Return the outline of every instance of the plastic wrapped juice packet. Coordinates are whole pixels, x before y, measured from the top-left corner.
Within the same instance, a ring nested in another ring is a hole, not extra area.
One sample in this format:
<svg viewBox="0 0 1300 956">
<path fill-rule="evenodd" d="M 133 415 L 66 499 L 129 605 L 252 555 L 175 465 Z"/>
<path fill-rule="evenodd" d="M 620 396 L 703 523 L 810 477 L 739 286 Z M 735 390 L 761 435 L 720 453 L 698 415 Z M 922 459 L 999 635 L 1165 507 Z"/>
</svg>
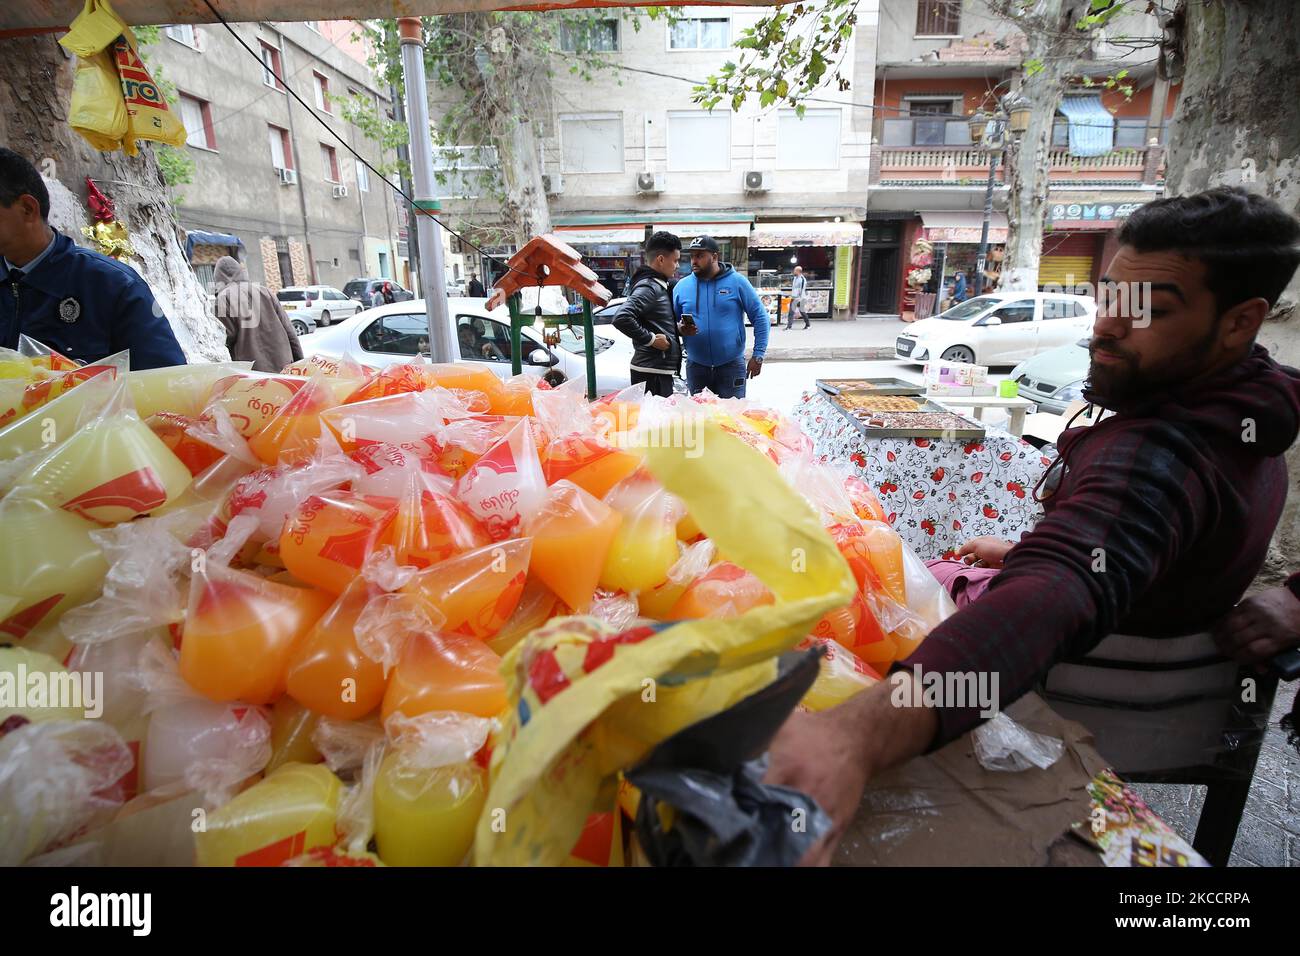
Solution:
<svg viewBox="0 0 1300 956">
<path fill-rule="evenodd" d="M 47 695 L 36 697 L 7 693 L 0 700 L 0 726 L 14 728 L 28 722 L 35 723 L 53 720 L 75 721 L 85 717 L 93 702 L 84 699 L 59 705 Z M 69 669 L 49 654 L 5 643 L 0 645 L 0 680 L 13 689 L 26 685 L 31 675 L 43 675 L 47 687 L 57 687 L 56 682 L 66 680 Z M 95 704 L 102 702 L 96 698 Z"/>
<path fill-rule="evenodd" d="M 396 712 L 384 722 L 388 745 L 373 781 L 373 813 L 375 841 L 380 858 L 389 866 L 455 866 L 463 861 L 471 848 L 477 821 L 487 798 L 486 771 L 473 760 L 488 738 L 490 720 L 457 712 L 427 712 L 411 718 Z"/>
<path fill-rule="evenodd" d="M 422 440 L 414 442 L 405 442 L 400 445 L 387 442 L 365 444 L 347 456 L 365 469 L 365 475 L 352 483 L 353 490 L 369 494 L 378 494 L 400 497 L 413 485 L 425 490 L 448 494 L 455 481 L 439 464 L 431 452 L 432 445 Z"/>
<path fill-rule="evenodd" d="M 335 844 L 337 814 L 343 788 L 338 778 L 326 766 L 286 763 L 206 817 L 206 827 L 195 835 L 196 859 L 199 866 L 278 866 L 313 849 Z"/>
<path fill-rule="evenodd" d="M 249 449 L 265 464 L 272 465 L 280 463 L 299 464 L 312 458 L 321 439 L 322 425 L 320 417 L 322 412 L 337 406 L 340 402 L 327 377 L 318 374 L 309 378 L 248 442 Z"/>
<path fill-rule="evenodd" d="M 669 620 L 671 611 L 688 587 L 706 572 L 713 563 L 716 556 L 716 548 L 712 541 L 705 538 L 688 545 L 678 541 L 679 557 L 669 570 L 667 580 L 662 584 L 638 594 L 639 612 L 648 617 L 660 620 Z"/>
<path fill-rule="evenodd" d="M 418 597 L 442 615 L 442 629 L 485 641 L 492 639 L 511 617 L 522 596 L 530 563 L 533 543 L 531 538 L 516 538 L 489 545 L 448 558 L 417 573 L 401 590 Z"/>
<path fill-rule="evenodd" d="M 379 371 L 376 367 L 364 365 L 357 360 L 349 353 L 345 351 L 339 359 L 317 354 L 290 363 L 281 370 L 281 374 L 309 376 L 318 372 L 332 378 L 338 378 L 356 381 L 357 387 Z"/>
<path fill-rule="evenodd" d="M 309 764 L 319 762 L 322 758 L 312 739 L 322 717 L 319 713 L 308 709 L 286 694 L 272 705 L 270 718 L 271 726 L 271 756 L 265 769 L 269 773 L 288 762 L 295 762 Z"/>
<path fill-rule="evenodd" d="M 500 630 L 485 643 L 496 653 L 502 656 L 529 633 L 542 625 L 563 607 L 560 599 L 535 576 L 529 574 L 514 612 Z"/>
<path fill-rule="evenodd" d="M 211 417 L 218 407 L 225 410 L 240 436 L 249 440 L 264 428 L 267 424 L 307 382 L 308 378 L 252 372 L 239 372 L 219 379 L 211 388 L 211 396 L 200 417 Z"/>
<path fill-rule="evenodd" d="M 279 556 L 287 570 L 300 580 L 336 595 L 342 593 L 360 574 L 365 561 L 380 545 L 397 515 L 397 498 L 347 491 L 331 491 L 305 498 L 287 517 L 279 539 Z"/>
<path fill-rule="evenodd" d="M 423 391 L 437 386 L 454 391 L 479 392 L 485 396 L 490 407 L 504 398 L 504 390 L 500 380 L 492 371 L 474 364 L 448 363 L 444 364 L 405 363 L 387 366 L 346 398 L 348 404 L 400 393 Z"/>
<path fill-rule="evenodd" d="M 519 535 L 523 526 L 540 510 L 546 495 L 546 487 L 532 432 L 526 420 L 521 420 L 458 479 L 454 493 L 484 525 L 493 539 L 498 541 Z"/>
<path fill-rule="evenodd" d="M 144 791 L 196 792 L 208 806 L 217 806 L 228 800 L 242 783 L 265 768 L 272 754 L 270 722 L 264 709 L 237 702 L 214 702 L 196 693 L 180 673 L 173 650 L 153 642 L 143 649 L 137 667 L 149 720 L 141 762 L 143 769 L 141 784 Z"/>
<path fill-rule="evenodd" d="M 18 342 L 18 352 L 32 361 L 33 365 L 53 371 L 65 371 L 79 367 L 77 362 L 65 356 L 39 341 L 20 332 Z"/>
<path fill-rule="evenodd" d="M 378 769 L 387 747 L 387 738 L 383 727 L 377 719 L 358 721 L 337 720 L 327 717 L 320 720 L 312 736 L 312 741 L 330 770 L 349 783 L 340 801 L 336 823 L 339 845 L 343 852 L 354 856 L 365 852 L 374 835 L 373 788 Z"/>
<path fill-rule="evenodd" d="M 721 561 L 711 567 L 687 586 L 668 614 L 668 620 L 686 620 L 700 618 L 733 618 L 741 616 L 753 608 L 774 603 L 775 597 L 757 576 L 732 562 Z"/>
<path fill-rule="evenodd" d="M 913 617 L 893 631 L 893 635 L 898 643 L 898 660 L 902 659 L 912 654 L 931 630 L 958 610 L 946 589 L 942 587 L 911 548 L 904 543 L 903 556 L 908 601 L 907 606 Z"/>
<path fill-rule="evenodd" d="M 821 636 L 810 636 L 798 644 L 796 649 L 803 650 L 813 647 L 823 648 L 818 675 L 812 686 L 800 702 L 800 706 L 807 710 L 815 712 L 829 709 L 842 703 L 879 681 L 881 675 L 842 644 L 829 637 Z"/>
<path fill-rule="evenodd" d="M 611 543 L 598 581 L 603 588 L 634 593 L 649 590 L 665 582 L 669 571 L 678 558 L 676 526 L 684 510 L 679 499 L 674 498 L 655 480 L 644 472 L 638 472 L 616 485 L 605 497 L 604 502 L 624 518 Z"/>
<path fill-rule="evenodd" d="M 55 447 L 15 484 L 10 494 L 38 499 L 101 524 L 115 524 L 161 508 L 184 492 L 192 478 L 190 472 L 140 419 L 131 403 L 125 378 L 113 382 L 113 395 L 96 416 Z M 99 380 L 99 375 L 69 395 Z"/>
<path fill-rule="evenodd" d="M 451 480 L 424 470 L 429 460 L 405 460 L 398 466 L 368 476 L 362 481 L 354 482 L 354 488 L 368 492 L 379 490 L 395 493 L 397 505 L 395 517 L 382 540 L 394 548 L 397 564 L 415 568 L 424 568 L 491 543 L 491 537 L 486 528 L 464 503 L 452 494 L 453 484 Z"/>
<path fill-rule="evenodd" d="M 613 542 L 624 520 L 623 515 L 570 481 L 562 480 L 552 485 L 541 508 L 526 525 L 526 533 L 533 539 L 529 569 L 574 612 L 587 613 Z"/>
<path fill-rule="evenodd" d="M 43 406 L 39 415 L 28 415 L 0 428 L 0 490 L 8 488 L 42 456 L 77 433 L 81 427 L 94 419 L 117 394 L 117 377 L 101 373 Z"/>
<path fill-rule="evenodd" d="M 74 721 L 56 720 L 23 725 L 0 736 L 0 866 L 17 866 L 37 854 L 53 849 L 82 831 L 103 823 L 122 805 L 122 795 L 114 786 L 132 768 L 132 756 L 116 730 L 105 723 L 87 720 Z"/>
<path fill-rule="evenodd" d="M 491 403 L 491 411 L 496 414 L 511 416 L 530 416 L 535 413 L 533 399 L 542 380 L 537 374 L 521 373 L 503 381 L 501 396 Z"/>
<path fill-rule="evenodd" d="M 432 434 L 435 462 L 452 477 L 460 478 L 488 451 L 511 432 L 519 423 L 526 423 L 531 434 L 536 448 L 544 448 L 549 441 L 549 436 L 543 424 L 534 418 L 519 418 L 476 414 L 448 422 Z"/>
<path fill-rule="evenodd" d="M 886 522 L 887 518 L 882 505 L 875 493 L 865 481 L 854 475 L 844 477 L 844 488 L 849 498 L 855 514 L 859 519 Z"/>
<path fill-rule="evenodd" d="M 219 381 L 248 374 L 251 362 L 227 362 L 223 363 L 201 363 L 134 371 L 130 372 L 129 382 L 133 400 L 141 417 L 146 419 L 155 414 L 163 412 L 194 418 L 200 417 L 210 401 L 214 389 Z"/>
<path fill-rule="evenodd" d="M 433 711 L 453 710 L 481 717 L 493 717 L 506 706 L 505 686 L 500 673 L 500 657 L 480 640 L 463 634 L 430 628 L 422 628 L 409 634 L 392 671 L 382 704 L 381 718 L 387 720 L 396 713 L 414 716 Z"/>
<path fill-rule="evenodd" d="M 648 463 L 667 489 L 686 503 L 720 551 L 751 570 L 776 596 L 775 603 L 755 607 L 740 617 L 641 627 L 621 633 L 603 623 L 581 618 L 556 619 L 513 647 L 502 662 L 510 701 L 493 744 L 490 798 L 479 821 L 473 856 L 477 864 L 556 864 L 566 859 L 592 812 L 612 805 L 619 770 L 632 766 L 657 743 L 699 719 L 722 710 L 775 679 L 776 656 L 802 639 L 825 610 L 847 603 L 856 588 L 849 569 L 809 508 L 758 454 L 714 424 L 705 425 L 705 454 L 689 457 L 686 449 L 663 441 L 646 449 Z M 649 708 L 641 701 L 649 686 L 657 704 Z M 493 825 L 503 810 L 507 818 L 504 832 Z M 802 556 L 796 572 L 790 556 Z"/>
<path fill-rule="evenodd" d="M 145 424 L 172 452 L 194 476 L 200 475 L 228 453 L 223 449 L 198 436 L 204 434 L 205 423 L 200 419 L 173 412 L 156 412 L 144 420 Z"/>
<path fill-rule="evenodd" d="M 417 451 L 422 454 L 430 454 L 433 448 L 427 437 L 443 424 L 446 417 L 463 411 L 463 406 L 445 389 L 436 388 L 427 391 L 403 393 L 338 406 L 321 412 L 322 421 L 335 436 L 344 451 L 350 453 L 368 444 L 386 443 Z"/>
<path fill-rule="evenodd" d="M 16 401 L 0 405 L 0 427 L 28 415 L 88 380 L 100 374 L 108 374 L 116 377 L 123 376 L 129 371 L 129 352 L 123 351 L 107 357 L 94 364 L 57 371 L 49 371 L 38 367 L 16 397 Z"/>
<path fill-rule="evenodd" d="M 641 457 L 634 452 L 614 446 L 604 439 L 591 435 L 572 434 L 550 440 L 542 454 L 545 479 L 549 485 L 561 480 L 568 480 L 598 498 L 603 498 L 619 482 L 633 474 L 641 466 Z"/>
</svg>

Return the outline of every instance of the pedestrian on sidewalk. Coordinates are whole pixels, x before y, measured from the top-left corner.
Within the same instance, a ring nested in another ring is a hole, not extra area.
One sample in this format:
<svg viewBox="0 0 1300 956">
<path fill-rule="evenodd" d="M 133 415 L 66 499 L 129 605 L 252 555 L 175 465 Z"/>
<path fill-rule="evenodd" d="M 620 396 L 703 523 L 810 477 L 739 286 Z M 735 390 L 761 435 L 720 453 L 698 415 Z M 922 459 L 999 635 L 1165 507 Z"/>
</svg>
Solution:
<svg viewBox="0 0 1300 956">
<path fill-rule="evenodd" d="M 466 295 L 473 298 L 482 298 L 486 297 L 486 291 L 482 283 L 479 279 L 476 273 L 471 272 L 469 275 L 469 281 L 467 286 Z"/>
<path fill-rule="evenodd" d="M 215 311 L 226 332 L 226 344 L 234 361 L 251 361 L 253 371 L 278 373 L 290 363 L 303 358 L 301 344 L 283 308 L 275 296 L 265 287 L 251 282 L 245 266 L 232 257 L 224 256 L 215 263 L 213 280 L 216 291 Z"/>
<path fill-rule="evenodd" d="M 736 271 L 731 264 L 721 262 L 719 244 L 710 236 L 701 236 L 692 240 L 687 249 L 691 256 L 692 273 L 676 283 L 672 296 L 674 314 L 681 323 L 679 330 L 684 337 L 688 389 L 692 395 L 706 389 L 721 398 L 745 398 L 747 379 L 760 375 L 770 328 L 770 318 L 748 279 Z M 746 363 L 746 317 L 754 328 L 754 344 L 751 356 Z"/>
<path fill-rule="evenodd" d="M 647 394 L 668 397 L 672 396 L 674 376 L 680 373 L 682 349 L 672 302 L 670 282 L 676 274 L 682 247 L 680 239 L 672 233 L 657 230 L 645 244 L 644 263 L 632 276 L 632 285 L 628 298 L 623 302 L 613 323 L 616 328 L 634 341 L 635 349 L 630 366 L 631 384 L 644 383 Z"/>
<path fill-rule="evenodd" d="M 810 324 L 806 309 L 806 289 L 807 281 L 801 266 L 796 265 L 793 272 L 792 293 L 787 319 L 787 330 L 792 330 L 796 311 L 804 322 L 803 329 L 810 329 Z"/>
</svg>

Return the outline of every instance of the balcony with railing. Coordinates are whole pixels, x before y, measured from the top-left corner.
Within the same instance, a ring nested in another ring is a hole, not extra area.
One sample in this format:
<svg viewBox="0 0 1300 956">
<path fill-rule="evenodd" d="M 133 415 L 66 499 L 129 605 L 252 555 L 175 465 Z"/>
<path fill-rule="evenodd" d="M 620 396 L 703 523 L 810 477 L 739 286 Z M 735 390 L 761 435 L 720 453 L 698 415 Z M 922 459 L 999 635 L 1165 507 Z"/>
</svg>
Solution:
<svg viewBox="0 0 1300 956">
<path fill-rule="evenodd" d="M 968 122 L 963 119 L 903 119 L 883 121 L 880 141 L 872 146 L 871 181 L 872 185 L 911 185 L 962 186 L 983 185 L 987 181 L 990 152 L 970 144 Z M 1066 134 L 1063 126 L 1054 137 L 1055 143 L 1049 150 L 1050 180 L 1061 183 L 1112 183 L 1155 184 L 1163 180 L 1163 147 L 1157 144 L 1142 146 L 1120 146 L 1101 156 L 1074 156 L 1066 145 L 1058 145 Z M 995 174 L 998 183 L 1006 180 L 1000 164 Z"/>
</svg>

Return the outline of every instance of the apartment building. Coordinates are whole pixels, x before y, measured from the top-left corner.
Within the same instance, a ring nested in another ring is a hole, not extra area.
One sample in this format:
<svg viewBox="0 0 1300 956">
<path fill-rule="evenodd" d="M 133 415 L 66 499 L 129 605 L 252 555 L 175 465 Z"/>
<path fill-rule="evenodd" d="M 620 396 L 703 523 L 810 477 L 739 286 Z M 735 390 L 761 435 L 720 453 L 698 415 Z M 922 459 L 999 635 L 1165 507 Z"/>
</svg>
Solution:
<svg viewBox="0 0 1300 956">
<path fill-rule="evenodd" d="M 883 0 L 879 26 L 874 98 L 876 110 L 868 204 L 869 220 L 861 258 L 859 302 L 864 311 L 912 312 L 916 292 L 904 281 L 912 249 L 920 237 L 934 242 L 936 263 L 947 277 L 960 269 L 973 276 L 992 152 L 972 143 L 969 115 L 995 106 L 997 98 L 1013 87 L 1025 56 L 1025 38 L 978 0 Z M 1039 283 L 1095 280 L 1114 251 L 1114 231 L 1137 206 L 1162 194 L 1164 134 L 1177 102 L 1178 88 L 1157 76 L 1155 49 L 1114 39 L 1158 36 L 1156 19 L 1138 10 L 1111 23 L 1077 64 L 1078 84 L 1068 91 L 1056 116 L 1050 152 L 1050 188 Z M 1004 169 L 995 172 L 995 210 L 990 230 L 994 271 L 1007 231 Z M 1124 69 L 1133 96 L 1105 87 L 1105 79 Z"/>
<path fill-rule="evenodd" d="M 195 162 L 194 182 L 179 187 L 178 217 L 187 234 L 187 250 L 199 279 L 208 280 L 217 257 L 230 254 L 246 262 L 251 278 L 275 290 L 291 285 L 323 284 L 338 287 L 360 276 L 392 278 L 409 288 L 411 284 L 404 245 L 405 216 L 392 191 L 322 126 L 325 122 L 374 167 L 392 159 L 341 114 L 337 97 L 360 96 L 371 100 L 382 114 L 392 109 L 387 89 L 378 88 L 349 22 L 300 23 L 235 23 L 234 31 L 260 58 L 259 64 L 222 25 L 169 26 L 147 53 L 179 92 L 178 111 L 190 136 L 186 149 Z M 304 107 L 287 94 L 292 88 L 310 107 Z"/>
</svg>

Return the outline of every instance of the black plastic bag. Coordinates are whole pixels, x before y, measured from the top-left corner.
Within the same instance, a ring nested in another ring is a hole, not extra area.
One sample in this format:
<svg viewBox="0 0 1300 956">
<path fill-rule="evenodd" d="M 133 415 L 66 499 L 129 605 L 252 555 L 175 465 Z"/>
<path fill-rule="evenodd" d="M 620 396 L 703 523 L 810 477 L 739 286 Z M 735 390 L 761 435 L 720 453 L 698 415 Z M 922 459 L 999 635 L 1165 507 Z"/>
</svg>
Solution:
<svg viewBox="0 0 1300 956">
<path fill-rule="evenodd" d="M 636 822 L 637 839 L 654 866 L 792 866 L 831 828 L 831 820 L 812 798 L 794 789 L 761 783 L 768 764 L 766 751 L 773 737 L 816 679 L 823 649 L 815 648 L 805 653 L 781 656 L 777 680 L 724 711 L 689 726 L 658 745 L 640 765 L 625 774 L 629 782 L 642 791 Z M 661 802 L 670 812 L 671 824 L 666 829 L 660 813 Z"/>
</svg>

